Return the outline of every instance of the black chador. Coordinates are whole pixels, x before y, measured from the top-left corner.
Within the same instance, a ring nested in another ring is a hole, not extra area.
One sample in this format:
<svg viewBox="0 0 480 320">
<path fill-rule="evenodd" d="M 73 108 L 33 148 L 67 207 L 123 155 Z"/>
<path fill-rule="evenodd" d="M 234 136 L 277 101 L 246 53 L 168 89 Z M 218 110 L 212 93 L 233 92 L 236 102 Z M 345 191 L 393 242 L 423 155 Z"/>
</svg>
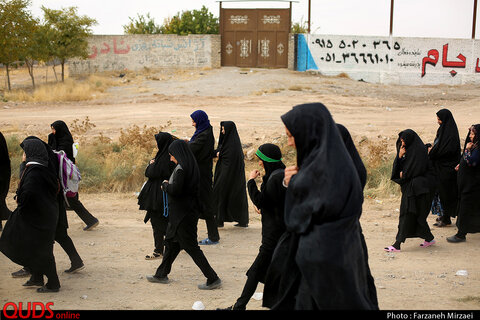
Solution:
<svg viewBox="0 0 480 320">
<path fill-rule="evenodd" d="M 176 258 L 182 249 L 188 253 L 207 279 L 206 284 L 199 285 L 199 289 L 212 289 L 217 288 L 221 285 L 221 281 L 206 259 L 197 242 L 197 227 L 199 212 L 199 185 L 200 175 L 197 163 L 187 143 L 182 140 L 176 140 L 170 144 L 168 150 L 176 166 L 168 181 L 164 181 L 162 185 L 162 190 L 166 192 L 168 196 L 167 200 L 169 213 L 169 221 L 166 234 L 166 243 L 165 250 L 162 262 L 153 276 L 147 276 L 147 280 L 151 282 L 162 283 L 168 283 L 168 275 Z"/>
<path fill-rule="evenodd" d="M 354 164 L 344 145 L 338 129 L 329 112 L 323 104 L 317 103 L 296 106 L 280 118 L 294 139 L 297 152 L 297 161 L 298 173 L 294 175 L 289 182 L 286 194 L 284 217 L 287 231 L 282 235 L 276 248 L 266 278 L 263 300 L 263 305 L 273 309 L 378 309 L 376 301 L 372 301 L 372 296 L 369 285 L 367 256 L 363 248 L 359 218 L 361 214 L 363 198 L 362 187 Z"/>
<path fill-rule="evenodd" d="M 208 238 L 201 240 L 201 244 L 216 244 L 220 239 L 217 226 L 215 207 L 213 201 L 213 163 L 215 140 L 213 133 L 213 129 L 206 113 L 200 109 L 191 114 L 192 121 L 195 123 L 196 130 L 188 143 L 197 161 L 200 172 L 200 182 L 199 189 L 201 201 L 200 214 L 200 219 L 205 220 L 208 234 Z"/>
<path fill-rule="evenodd" d="M 248 203 L 246 191 L 246 184 L 244 156 L 240 140 L 235 123 L 231 121 L 224 121 L 220 123 L 221 129 L 217 150 L 218 156 L 218 160 L 215 169 L 213 192 L 214 194 L 214 201 L 217 207 L 217 221 L 219 226 L 223 226 L 223 222 L 238 222 L 237 226 L 247 227 L 249 222 L 248 209 Z"/>
<path fill-rule="evenodd" d="M 399 136 L 396 143 L 397 154 L 393 164 L 391 180 L 400 185 L 402 194 L 401 199 L 398 230 L 395 244 L 384 249 L 387 251 L 400 251 L 400 245 L 408 238 L 420 237 L 426 241 L 420 245 L 423 247 L 427 247 L 434 243 L 434 237 L 430 229 L 426 220 L 429 213 L 432 199 L 428 177 L 428 170 L 429 162 L 427 149 L 418 135 L 410 128 L 399 133 Z"/>
<path fill-rule="evenodd" d="M 446 239 L 450 242 L 462 242 L 466 240 L 466 233 L 476 233 L 480 232 L 480 124 L 476 124 L 470 128 L 465 142 L 464 149 L 458 168 L 458 187 L 459 199 L 458 216 L 456 224 L 458 229 L 457 234 Z"/>
<path fill-rule="evenodd" d="M 10 184 L 11 174 L 11 164 L 6 141 L 2 133 L 0 131 L 0 230 L 2 230 L 2 220 L 7 220 L 11 213 L 6 204 L 6 198 L 8 194 Z"/>
<path fill-rule="evenodd" d="M 68 158 L 75 164 L 75 159 L 73 155 L 73 137 L 68 128 L 65 122 L 61 120 L 57 120 L 51 124 L 52 133 L 48 137 L 48 144 L 53 150 L 60 151 L 64 151 Z M 89 230 L 97 226 L 99 222 L 97 218 L 92 215 L 84 206 L 81 202 L 80 203 L 78 192 L 75 196 L 68 199 L 68 203 L 71 209 L 75 211 L 85 224 L 84 230 Z"/>
<path fill-rule="evenodd" d="M 57 273 L 53 249 L 58 220 L 58 210 L 57 195 L 59 191 L 59 186 L 55 172 L 48 167 L 49 157 L 43 142 L 36 139 L 25 140 L 22 144 L 26 157 L 26 165 L 23 171 L 16 194 L 17 207 L 7 222 L 0 239 L 0 250 L 10 259 L 17 264 L 27 267 L 35 274 L 47 275 L 48 281 L 46 285 L 38 289 L 39 292 L 59 291 L 60 285 Z"/>
<path fill-rule="evenodd" d="M 455 167 L 459 162 L 461 155 L 461 149 L 458 129 L 451 112 L 447 109 L 443 109 L 437 112 L 437 117 L 441 122 L 439 127 L 432 147 L 429 152 L 429 157 L 433 165 L 436 177 L 436 188 L 443 210 L 443 215 L 440 220 L 435 225 L 441 227 L 451 224 L 451 217 L 455 217 L 456 213 L 458 200 L 457 173 Z"/>
<path fill-rule="evenodd" d="M 285 225 L 283 219 L 284 205 L 286 188 L 282 184 L 285 166 L 282 161 L 282 155 L 279 147 L 273 144 L 266 143 L 260 146 L 256 152 L 257 157 L 261 160 L 261 164 L 265 171 L 259 191 L 255 179 L 251 175 L 247 184 L 249 196 L 256 208 L 260 211 L 262 226 L 262 240 L 257 257 L 247 272 L 247 280 L 245 284 L 241 295 L 233 306 L 227 309 L 240 310 L 245 310 L 248 302 L 254 293 L 259 282 L 264 283 L 267 270 L 270 264 L 274 250 L 280 237 L 285 232 Z"/>
<path fill-rule="evenodd" d="M 367 180 L 367 171 L 358 151 L 347 128 L 341 124 L 337 124 L 339 131 L 348 153 L 352 159 L 360 180 L 363 189 L 365 188 Z M 378 305 L 378 301 L 374 279 L 371 273 L 368 263 L 368 259 L 365 260 L 367 262 L 366 269 L 367 269 L 369 290 L 371 297 L 371 301 Z M 366 242 L 360 225 L 361 237 L 363 249 L 366 256 L 368 258 L 368 251 Z"/>
<path fill-rule="evenodd" d="M 164 239 L 168 222 L 168 208 L 165 194 L 161 189 L 161 185 L 164 180 L 168 180 L 174 168 L 174 163 L 170 161 L 170 156 L 167 149 L 174 139 L 169 133 L 163 132 L 159 132 L 155 137 L 158 150 L 154 159 L 151 160 L 145 171 L 145 175 L 148 179 L 141 191 L 138 198 L 139 209 L 147 211 L 144 220 L 145 224 L 150 220 L 152 225 L 154 241 L 154 250 L 152 254 L 146 256 L 146 259 L 152 259 L 160 257 L 164 251 Z"/>
</svg>

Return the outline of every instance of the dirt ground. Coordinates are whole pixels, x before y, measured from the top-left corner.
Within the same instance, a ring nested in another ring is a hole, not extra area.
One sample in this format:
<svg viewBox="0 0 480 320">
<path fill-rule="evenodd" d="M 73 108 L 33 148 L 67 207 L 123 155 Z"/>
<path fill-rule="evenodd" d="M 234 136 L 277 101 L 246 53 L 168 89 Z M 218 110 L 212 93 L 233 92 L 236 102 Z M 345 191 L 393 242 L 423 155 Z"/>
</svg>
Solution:
<svg viewBox="0 0 480 320">
<path fill-rule="evenodd" d="M 45 138 L 49 132 L 49 124 L 58 119 L 68 122 L 87 117 L 97 126 L 88 134 L 117 138 L 121 129 L 134 125 L 160 126 L 172 121 L 170 129 L 184 139 L 194 134 L 189 115 L 199 108 L 207 112 L 217 134 L 221 120 L 235 120 L 242 142 L 257 146 L 283 136 L 285 131 L 279 117 L 294 105 L 307 102 L 322 102 L 328 107 L 336 121 L 345 125 L 356 141 L 364 137 L 371 139 L 391 139 L 392 149 L 398 132 L 407 128 L 415 129 L 425 142 L 431 142 L 437 130 L 435 111 L 445 107 L 452 111 L 459 127 L 461 139 L 465 137 L 469 126 L 480 121 L 480 86 L 471 85 L 451 86 L 392 86 L 366 83 L 342 77 L 327 77 L 312 73 L 302 73 L 286 70 L 223 68 L 212 70 L 193 71 L 186 77 L 143 81 L 111 88 L 107 94 L 91 101 L 76 103 L 0 103 L 0 130 L 5 134 L 35 134 Z M 69 233 L 86 265 L 84 270 L 70 275 L 62 272 L 70 266 L 68 258 L 60 246 L 55 245 L 55 255 L 62 287 L 59 294 L 38 294 L 34 289 L 22 287 L 26 279 L 14 279 L 9 275 L 20 268 L 0 254 L 0 305 L 10 302 L 53 302 L 56 310 L 190 310 L 195 301 L 202 301 L 207 310 L 226 307 L 234 303 L 240 294 L 246 279 L 245 273 L 255 258 L 261 240 L 261 225 L 259 217 L 250 205 L 250 223 L 248 229 L 238 228 L 228 223 L 219 230 L 221 239 L 218 245 L 201 247 L 209 261 L 223 281 L 222 288 L 207 292 L 197 289 L 198 284 L 204 282 L 202 274 L 185 251 L 180 254 L 170 275 L 172 282 L 166 285 L 149 283 L 145 276 L 155 272 L 161 260 L 148 261 L 143 258 L 154 249 L 151 225 L 142 223 L 145 212 L 138 210 L 135 194 L 80 194 L 85 206 L 100 220 L 99 226 L 91 231 L 83 231 L 84 224 L 73 211 L 69 211 Z M 391 196 L 383 199 L 366 198 L 361 222 L 369 251 L 369 262 L 376 284 L 380 308 L 386 310 L 480 310 L 480 234 L 468 235 L 466 243 L 450 244 L 445 239 L 456 232 L 456 227 L 433 228 L 435 217 L 431 215 L 428 220 L 438 244 L 428 248 L 419 247 L 421 239 L 408 239 L 399 253 L 385 253 L 382 248 L 393 243 L 398 221 L 399 197 Z M 206 238 L 205 222 L 200 219 L 198 239 Z M 252 299 L 247 308 L 253 310 L 262 309 L 260 300 Z M 7 199 L 10 209 L 15 208 L 12 192 Z M 457 275 L 458 270 L 467 270 L 467 276 Z M 256 290 L 260 293 L 263 288 L 261 283 Z"/>
</svg>

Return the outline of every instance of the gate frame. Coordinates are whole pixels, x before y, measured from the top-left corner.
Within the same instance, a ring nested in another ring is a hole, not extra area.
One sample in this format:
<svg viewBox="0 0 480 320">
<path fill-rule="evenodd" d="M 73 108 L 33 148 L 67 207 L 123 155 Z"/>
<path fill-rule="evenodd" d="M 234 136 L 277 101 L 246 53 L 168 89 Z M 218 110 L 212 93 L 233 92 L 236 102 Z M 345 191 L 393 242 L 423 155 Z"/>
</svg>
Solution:
<svg viewBox="0 0 480 320">
<path fill-rule="evenodd" d="M 222 9 L 248 9 L 246 8 L 223 8 L 222 3 L 242 2 L 246 3 L 247 2 L 270 2 L 289 3 L 289 19 L 288 34 L 290 34 L 291 27 L 292 23 L 292 3 L 298 3 L 298 0 L 218 0 L 219 6 L 219 33 L 222 38 L 224 30 L 222 11 Z M 220 57 L 221 61 L 220 65 L 223 66 L 224 61 L 223 60 L 223 47 L 221 44 L 220 53 Z M 284 10 L 288 8 L 249 8 L 250 10 L 267 9 L 280 9 Z M 289 51 L 288 46 L 288 40 L 287 43 L 287 55 Z M 254 68 L 256 68 L 258 64 L 256 61 Z M 257 61 L 258 56 L 254 59 Z M 265 67 L 257 67 L 259 68 L 267 68 Z M 289 67 L 287 62 L 287 68 Z M 222 44 L 222 39 L 220 41 Z"/>
</svg>

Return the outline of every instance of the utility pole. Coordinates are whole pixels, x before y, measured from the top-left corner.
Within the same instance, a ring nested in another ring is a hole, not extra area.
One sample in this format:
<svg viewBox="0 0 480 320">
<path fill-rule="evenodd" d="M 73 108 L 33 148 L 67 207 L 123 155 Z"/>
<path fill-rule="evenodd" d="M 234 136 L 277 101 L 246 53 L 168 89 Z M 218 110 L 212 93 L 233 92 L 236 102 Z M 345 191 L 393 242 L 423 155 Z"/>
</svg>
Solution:
<svg viewBox="0 0 480 320">
<path fill-rule="evenodd" d="M 392 36 L 393 32 L 393 22 L 394 6 L 394 0 L 391 0 L 390 18 L 390 26 L 389 35 Z M 478 0 L 474 0 L 476 1 Z"/>
<path fill-rule="evenodd" d="M 477 0 L 474 0 L 473 16 L 472 31 L 472 39 L 475 39 L 476 27 L 476 22 L 477 6 Z"/>
<path fill-rule="evenodd" d="M 308 34 L 310 34 L 311 30 L 311 0 L 308 0 Z"/>
</svg>

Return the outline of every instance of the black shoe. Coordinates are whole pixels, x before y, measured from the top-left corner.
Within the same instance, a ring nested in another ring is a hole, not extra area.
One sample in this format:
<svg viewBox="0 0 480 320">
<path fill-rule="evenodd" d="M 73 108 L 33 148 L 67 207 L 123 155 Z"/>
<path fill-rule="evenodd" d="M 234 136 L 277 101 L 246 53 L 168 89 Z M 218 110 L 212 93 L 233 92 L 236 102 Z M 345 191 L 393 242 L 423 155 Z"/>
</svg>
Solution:
<svg viewBox="0 0 480 320">
<path fill-rule="evenodd" d="M 220 287 L 222 282 L 220 278 L 217 278 L 216 280 L 209 284 L 208 285 L 208 280 L 207 283 L 198 285 L 198 288 L 202 290 L 212 290 Z"/>
<path fill-rule="evenodd" d="M 99 220 L 97 218 L 96 221 L 93 223 L 83 228 L 84 231 L 88 231 L 92 229 L 98 225 L 99 224 Z"/>
<path fill-rule="evenodd" d="M 73 265 L 68 269 L 63 271 L 66 273 L 74 273 L 84 269 L 85 267 L 83 263 L 83 261 L 81 264 L 77 265 Z"/>
<path fill-rule="evenodd" d="M 454 236 L 448 237 L 446 238 L 448 242 L 453 243 L 465 242 L 466 240 L 466 238 L 461 238 L 455 235 Z"/>
<path fill-rule="evenodd" d="M 21 269 L 15 272 L 11 273 L 12 277 L 15 278 L 27 277 L 31 275 L 31 273 L 27 270 L 24 268 Z"/>
<path fill-rule="evenodd" d="M 59 292 L 59 288 L 48 288 L 47 286 L 43 286 L 39 288 L 38 287 L 37 292 L 42 293 L 50 293 Z"/>
<path fill-rule="evenodd" d="M 248 224 L 242 224 L 238 223 L 233 226 L 238 227 L 247 228 L 248 226 Z"/>
<path fill-rule="evenodd" d="M 39 280 L 35 281 L 30 279 L 28 281 L 23 284 L 23 286 L 27 287 L 34 286 L 40 286 L 40 287 L 44 285 L 44 281 L 43 280 Z"/>
<path fill-rule="evenodd" d="M 163 277 L 158 277 L 154 275 L 147 275 L 146 278 L 149 282 L 155 283 L 168 284 L 170 282 L 167 276 Z"/>
</svg>

